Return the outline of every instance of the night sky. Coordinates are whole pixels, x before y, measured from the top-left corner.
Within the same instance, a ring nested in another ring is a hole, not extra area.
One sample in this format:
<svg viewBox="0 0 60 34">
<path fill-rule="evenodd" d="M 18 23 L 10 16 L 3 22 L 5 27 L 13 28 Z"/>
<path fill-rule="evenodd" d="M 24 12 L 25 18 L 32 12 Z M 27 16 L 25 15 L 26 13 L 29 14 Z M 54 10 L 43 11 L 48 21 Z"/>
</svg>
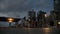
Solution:
<svg viewBox="0 0 60 34">
<path fill-rule="evenodd" d="M 54 7 L 53 0 L 0 0 L 0 16 L 9 17 L 15 17 L 19 18 L 17 17 L 23 18 L 21 17 L 27 16 L 28 11 L 33 9 L 37 12 L 40 10 L 42 10 L 46 12 L 47 12 L 48 15 L 50 11 L 54 9 Z M 8 26 L 8 23 L 6 22 L 7 23 L 3 22 L 2 22 L 1 21 L 0 26 Z"/>
</svg>

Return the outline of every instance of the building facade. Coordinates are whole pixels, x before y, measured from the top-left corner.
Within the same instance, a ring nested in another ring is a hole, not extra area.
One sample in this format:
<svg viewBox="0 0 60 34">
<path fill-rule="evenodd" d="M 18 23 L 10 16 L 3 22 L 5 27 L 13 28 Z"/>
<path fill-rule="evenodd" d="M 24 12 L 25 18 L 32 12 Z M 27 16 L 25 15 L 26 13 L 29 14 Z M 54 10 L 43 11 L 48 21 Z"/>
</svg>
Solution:
<svg viewBox="0 0 60 34">
<path fill-rule="evenodd" d="M 58 27 L 58 22 L 60 22 L 60 0 L 54 0 L 54 8 L 56 16 L 57 24 Z"/>
<path fill-rule="evenodd" d="M 57 28 L 58 25 L 58 22 L 60 22 L 60 0 L 54 0 L 54 10 L 50 12 L 50 14 L 52 18 L 53 22 L 54 20 L 54 24 Z"/>
<path fill-rule="evenodd" d="M 40 27 L 44 27 L 46 24 L 46 20 L 45 15 L 47 13 L 41 10 L 37 13 L 37 23 L 38 21 L 37 26 Z"/>
<path fill-rule="evenodd" d="M 35 27 L 36 16 L 36 12 L 33 10 L 32 11 L 28 11 L 28 17 L 30 22 L 30 26 L 33 27 Z"/>
<path fill-rule="evenodd" d="M 56 20 L 60 20 L 60 0 L 54 0 L 54 11 L 57 16 L 55 17 L 57 17 Z"/>
</svg>

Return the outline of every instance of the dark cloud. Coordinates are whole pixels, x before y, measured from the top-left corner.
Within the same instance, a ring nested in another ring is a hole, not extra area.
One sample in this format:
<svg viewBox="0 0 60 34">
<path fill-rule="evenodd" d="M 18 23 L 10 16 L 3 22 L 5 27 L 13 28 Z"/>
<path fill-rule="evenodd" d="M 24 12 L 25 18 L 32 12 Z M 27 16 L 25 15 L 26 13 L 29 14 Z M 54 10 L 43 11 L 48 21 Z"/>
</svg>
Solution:
<svg viewBox="0 0 60 34">
<path fill-rule="evenodd" d="M 16 14 L 20 13 L 18 14 L 22 13 L 23 15 L 23 12 L 27 12 L 27 11 L 32 9 L 39 10 L 43 10 L 47 12 L 48 12 L 53 9 L 53 0 L 0 0 L 0 13 L 5 14 L 7 14 L 11 16 L 14 16 L 15 12 Z"/>
<path fill-rule="evenodd" d="M 39 9 L 46 8 L 50 7 L 51 3 L 52 2 L 49 2 L 53 0 L 5 0 L 1 2 L 2 7 L 1 7 L 3 10 L 9 11 L 7 12 L 12 11 L 20 11 L 18 12 L 29 10 L 33 8 Z M 4 8 L 5 8 L 6 9 L 4 9 Z"/>
</svg>

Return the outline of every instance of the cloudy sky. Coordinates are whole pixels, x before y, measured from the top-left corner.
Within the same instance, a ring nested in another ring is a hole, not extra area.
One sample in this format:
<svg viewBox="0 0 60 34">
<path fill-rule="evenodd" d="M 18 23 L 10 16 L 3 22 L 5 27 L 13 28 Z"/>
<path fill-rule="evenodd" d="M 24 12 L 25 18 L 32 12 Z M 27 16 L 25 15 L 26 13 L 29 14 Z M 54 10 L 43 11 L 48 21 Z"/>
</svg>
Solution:
<svg viewBox="0 0 60 34">
<path fill-rule="evenodd" d="M 53 0 L 0 0 L 0 16 L 9 17 L 22 17 L 27 16 L 27 12 L 32 9 L 33 9 L 37 12 L 40 10 L 46 11 L 49 15 L 49 13 L 52 9 L 53 10 L 54 5 L 53 4 Z M 5 25 L 6 25 L 6 24 L 5 23 Z"/>
</svg>

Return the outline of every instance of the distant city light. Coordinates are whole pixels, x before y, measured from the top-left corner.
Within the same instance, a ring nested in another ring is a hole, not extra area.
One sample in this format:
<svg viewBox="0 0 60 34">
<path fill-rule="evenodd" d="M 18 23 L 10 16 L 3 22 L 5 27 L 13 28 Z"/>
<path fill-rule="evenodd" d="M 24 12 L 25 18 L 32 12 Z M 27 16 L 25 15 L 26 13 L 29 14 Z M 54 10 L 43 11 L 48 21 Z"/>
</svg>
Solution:
<svg viewBox="0 0 60 34">
<path fill-rule="evenodd" d="M 14 19 L 12 18 L 8 18 L 8 22 L 13 22 Z"/>
</svg>

